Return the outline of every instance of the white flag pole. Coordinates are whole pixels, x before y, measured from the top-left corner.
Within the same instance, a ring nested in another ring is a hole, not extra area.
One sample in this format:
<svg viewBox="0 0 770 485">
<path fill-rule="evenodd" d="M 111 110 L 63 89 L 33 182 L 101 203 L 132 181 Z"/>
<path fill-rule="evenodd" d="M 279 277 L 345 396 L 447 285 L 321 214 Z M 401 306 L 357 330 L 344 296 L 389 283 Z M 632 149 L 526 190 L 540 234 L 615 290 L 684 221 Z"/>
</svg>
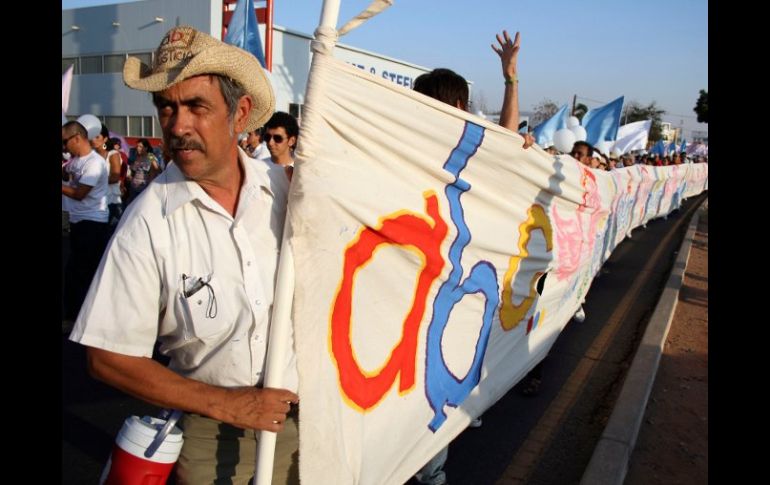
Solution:
<svg viewBox="0 0 770 485">
<path fill-rule="evenodd" d="M 287 217 L 281 248 L 281 254 L 278 268 L 275 294 L 266 362 L 264 387 L 280 388 L 283 386 L 283 373 L 288 349 L 294 286 L 294 267 L 293 256 L 289 240 L 289 222 Z M 276 433 L 261 430 L 257 448 L 255 477 L 254 481 L 255 485 L 271 485 L 272 479 L 276 439 Z M 339 12 L 340 0 L 324 0 L 319 27 L 328 27 L 335 30 Z"/>
<path fill-rule="evenodd" d="M 327 27 L 335 29 L 338 21 L 340 4 L 340 0 L 325 0 L 323 6 L 321 14 L 319 27 Z"/>
<path fill-rule="evenodd" d="M 283 384 L 283 372 L 285 365 L 289 342 L 289 334 L 291 322 L 290 316 L 293 299 L 294 281 L 294 269 L 293 256 L 288 238 L 289 232 L 287 219 L 281 249 L 281 254 L 278 269 L 274 302 L 266 362 L 264 387 L 281 388 Z M 268 431 L 261 431 L 257 447 L 255 478 L 255 485 L 271 485 L 276 441 L 276 433 Z"/>
</svg>

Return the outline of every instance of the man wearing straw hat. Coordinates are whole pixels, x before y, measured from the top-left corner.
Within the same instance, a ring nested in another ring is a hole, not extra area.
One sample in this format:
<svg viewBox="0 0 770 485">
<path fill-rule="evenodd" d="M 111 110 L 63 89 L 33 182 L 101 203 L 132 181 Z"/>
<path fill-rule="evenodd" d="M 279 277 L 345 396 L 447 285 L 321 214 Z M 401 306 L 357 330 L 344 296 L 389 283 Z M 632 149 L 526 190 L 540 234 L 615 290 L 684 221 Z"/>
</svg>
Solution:
<svg viewBox="0 0 770 485">
<path fill-rule="evenodd" d="M 254 473 L 257 430 L 279 431 L 294 426 L 293 442 L 284 442 L 279 434 L 273 483 L 296 481 L 296 465 L 290 462 L 296 448 L 296 424 L 286 416 L 299 397 L 291 390 L 262 388 L 263 374 L 277 265 L 286 208 L 288 181 L 281 168 L 250 159 L 238 146 L 238 134 L 258 129 L 274 113 L 274 94 L 257 59 L 245 51 L 219 41 L 186 25 L 169 30 L 161 42 L 151 67 L 130 56 L 123 69 L 124 81 L 131 88 L 152 92 L 167 150 L 174 160 L 128 208 L 102 260 L 70 339 L 88 347 L 88 365 L 92 376 L 157 406 L 183 410 L 184 445 L 177 466 L 177 483 L 247 483 Z M 286 357 L 286 386 L 296 391 L 296 372 L 292 355 Z M 151 358 L 156 340 L 160 341 L 160 352 L 170 358 L 168 369 Z"/>
</svg>

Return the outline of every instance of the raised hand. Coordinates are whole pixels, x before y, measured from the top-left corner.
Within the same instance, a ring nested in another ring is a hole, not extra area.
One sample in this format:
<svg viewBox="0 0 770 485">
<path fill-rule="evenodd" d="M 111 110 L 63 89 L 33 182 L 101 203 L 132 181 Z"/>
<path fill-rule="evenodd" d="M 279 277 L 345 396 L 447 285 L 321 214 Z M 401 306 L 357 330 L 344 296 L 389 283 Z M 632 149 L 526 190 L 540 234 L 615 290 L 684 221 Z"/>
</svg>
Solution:
<svg viewBox="0 0 770 485">
<path fill-rule="evenodd" d="M 516 66 L 520 43 L 520 33 L 516 32 L 514 40 L 511 39 L 507 31 L 504 29 L 503 34 L 504 40 L 499 34 L 495 35 L 500 47 L 491 44 L 492 49 L 500 56 L 502 69 L 505 79 L 512 79 L 516 74 L 517 70 Z"/>
</svg>

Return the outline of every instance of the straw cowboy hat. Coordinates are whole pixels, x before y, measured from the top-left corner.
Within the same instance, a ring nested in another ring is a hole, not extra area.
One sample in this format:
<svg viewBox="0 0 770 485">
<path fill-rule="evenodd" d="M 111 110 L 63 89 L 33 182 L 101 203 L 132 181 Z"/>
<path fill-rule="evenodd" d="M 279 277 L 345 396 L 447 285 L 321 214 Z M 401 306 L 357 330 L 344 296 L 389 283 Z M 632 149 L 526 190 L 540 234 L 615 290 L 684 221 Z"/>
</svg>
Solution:
<svg viewBox="0 0 770 485">
<path fill-rule="evenodd" d="M 222 42 L 189 26 L 179 26 L 171 29 L 162 40 L 156 52 L 152 67 L 148 66 L 135 57 L 128 57 L 123 69 L 123 77 L 126 85 L 135 89 L 153 92 L 162 91 L 185 79 L 204 74 L 218 74 L 231 78 L 243 87 L 252 98 L 253 104 L 245 130 L 252 131 L 262 126 L 272 115 L 275 109 L 275 97 L 270 84 L 258 60 L 251 54 L 239 48 Z"/>
</svg>

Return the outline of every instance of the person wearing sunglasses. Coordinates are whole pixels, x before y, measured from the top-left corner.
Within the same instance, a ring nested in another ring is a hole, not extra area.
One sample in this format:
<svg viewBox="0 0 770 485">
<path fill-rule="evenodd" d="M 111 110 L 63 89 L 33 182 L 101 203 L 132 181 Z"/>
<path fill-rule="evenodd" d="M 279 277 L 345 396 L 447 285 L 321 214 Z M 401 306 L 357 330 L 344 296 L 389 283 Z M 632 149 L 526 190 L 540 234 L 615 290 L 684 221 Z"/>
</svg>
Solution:
<svg viewBox="0 0 770 485">
<path fill-rule="evenodd" d="M 62 185 L 62 195 L 66 197 L 69 214 L 70 240 L 70 254 L 65 268 L 63 331 L 69 329 L 77 316 L 111 234 L 108 222 L 108 166 L 106 160 L 93 149 L 85 127 L 77 121 L 70 121 L 62 126 L 62 149 L 71 154 L 69 162 L 63 168 L 63 177 L 68 183 Z"/>
<path fill-rule="evenodd" d="M 274 113 L 264 126 L 264 132 L 262 136 L 262 141 L 265 142 L 270 153 L 272 162 L 285 167 L 292 167 L 294 162 L 293 153 L 296 146 L 299 130 L 297 120 L 289 113 L 279 111 Z"/>
</svg>

